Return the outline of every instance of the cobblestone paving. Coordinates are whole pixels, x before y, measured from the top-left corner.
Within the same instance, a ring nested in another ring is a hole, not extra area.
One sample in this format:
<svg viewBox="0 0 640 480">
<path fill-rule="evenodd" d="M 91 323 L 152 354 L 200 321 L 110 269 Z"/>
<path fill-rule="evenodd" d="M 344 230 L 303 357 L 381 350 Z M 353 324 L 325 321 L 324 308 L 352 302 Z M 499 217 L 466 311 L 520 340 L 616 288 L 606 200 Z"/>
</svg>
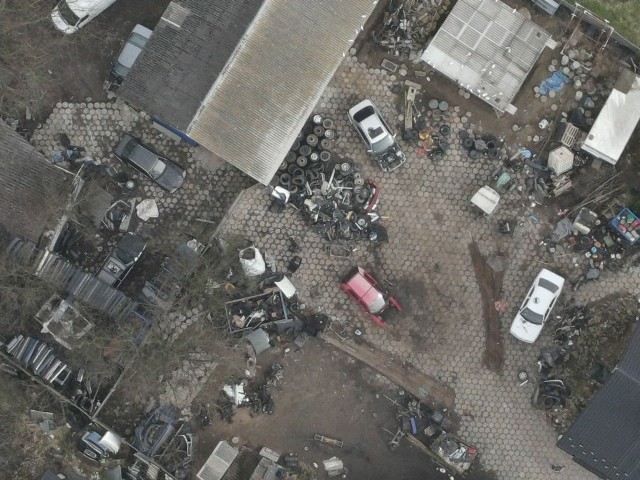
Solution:
<svg viewBox="0 0 640 480">
<path fill-rule="evenodd" d="M 86 154 L 100 164 L 108 164 L 136 179 L 139 186 L 132 194 L 139 199 L 154 198 L 158 205 L 160 217 L 144 223 L 140 221 L 137 231 L 142 234 L 155 249 L 170 255 L 178 244 L 187 241 L 185 234 L 198 235 L 208 223 L 195 219 L 202 219 L 215 222 L 221 219 L 239 192 L 254 182 L 231 165 L 221 162 L 217 168 L 213 168 L 202 159 L 204 153 L 198 148 L 191 147 L 183 142 L 176 142 L 153 128 L 148 114 L 138 112 L 118 100 L 108 102 L 58 103 L 49 118 L 32 136 L 32 143 L 48 158 L 61 149 L 57 134 L 66 133 L 73 144 L 86 148 Z M 130 132 L 160 153 L 173 160 L 187 170 L 187 178 L 182 187 L 173 194 L 167 193 L 148 179 L 140 175 L 132 168 L 124 165 L 113 155 L 112 150 L 119 142 L 124 132 Z M 116 190 L 114 196 L 119 196 Z"/>
<path fill-rule="evenodd" d="M 407 147 L 408 161 L 401 169 L 386 175 L 376 169 L 348 120 L 346 110 L 365 97 L 375 102 L 392 125 L 398 123 L 395 105 L 403 101 L 390 88 L 401 81 L 383 71 L 370 69 L 352 57 L 347 57 L 315 109 L 333 119 L 341 136 L 335 150 L 360 163 L 382 188 L 379 212 L 387 217 L 390 242 L 375 250 L 361 242 L 350 259 L 330 258 L 320 237 L 311 231 L 297 212 L 291 208 L 279 215 L 267 211 L 269 198 L 261 186 L 247 190 L 223 226 L 224 234 L 245 234 L 283 269 L 290 259 L 288 234 L 302 237 L 304 263 L 292 278 L 306 302 L 327 312 L 350 329 L 361 328 L 368 341 L 450 384 L 456 391 L 456 411 L 462 416 L 461 435 L 480 448 L 483 468 L 495 471 L 501 479 L 545 479 L 586 480 L 594 478 L 555 446 L 557 435 L 546 423 L 544 412 L 531 408 L 532 382 L 520 388 L 516 375 L 522 368 L 532 373 L 540 346 L 550 343 L 550 329 L 532 346 L 517 341 L 508 334 L 511 319 L 537 272 L 546 264 L 574 279 L 583 268 L 573 268 L 571 254 L 552 258 L 538 253 L 538 244 L 553 227 L 543 221 L 535 224 L 527 219 L 537 210 L 517 191 L 506 195 L 491 218 L 477 216 L 468 205 L 470 197 L 481 185 L 494 183 L 489 179 L 496 166 L 491 160 L 470 160 L 462 149 L 456 133 L 462 128 L 474 128 L 472 115 L 454 108 L 456 98 L 447 99 L 455 112 L 451 119 L 453 150 L 439 163 L 418 157 L 414 149 Z M 507 307 L 502 326 L 505 354 L 504 374 L 492 373 L 482 366 L 485 337 L 482 304 L 467 245 L 474 239 L 484 255 L 502 252 L 508 260 L 503 289 Z M 340 278 L 356 264 L 371 268 L 379 278 L 390 281 L 408 311 L 386 330 L 374 326 L 339 289 Z M 578 302 L 593 301 L 620 289 L 639 294 L 636 268 L 617 274 L 605 273 L 603 278 L 572 293 L 568 287 L 564 300 L 573 295 Z M 521 224 L 511 238 L 497 233 L 497 220 L 516 216 Z M 552 472 L 551 464 L 566 467 L 561 473 Z"/>
</svg>

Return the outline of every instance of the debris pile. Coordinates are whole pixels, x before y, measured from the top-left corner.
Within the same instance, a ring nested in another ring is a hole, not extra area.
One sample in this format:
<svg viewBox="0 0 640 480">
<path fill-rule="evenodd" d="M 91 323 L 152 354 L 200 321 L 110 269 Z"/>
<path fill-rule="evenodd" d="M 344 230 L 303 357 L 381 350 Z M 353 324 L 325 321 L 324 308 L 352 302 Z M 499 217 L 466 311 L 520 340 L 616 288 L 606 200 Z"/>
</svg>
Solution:
<svg viewBox="0 0 640 480">
<path fill-rule="evenodd" d="M 386 230 L 380 223 L 381 217 L 375 211 L 380 193 L 380 189 L 374 181 L 364 176 L 359 165 L 351 161 L 330 153 L 336 135 L 334 121 L 315 114 L 307 123 L 284 160 L 274 181 L 278 183 L 271 194 L 276 198 L 275 204 L 282 205 L 289 203 L 303 213 L 312 225 L 314 230 L 327 240 L 367 240 L 377 244 L 388 239 Z"/>
<path fill-rule="evenodd" d="M 61 387 L 65 385 L 71 374 L 71 369 L 61 360 L 57 356 L 53 350 L 43 342 L 31 337 L 26 337 L 19 335 L 12 339 L 7 346 L 7 353 L 13 357 L 19 362 L 32 370 L 35 375 L 40 377 L 47 382 Z"/>
<path fill-rule="evenodd" d="M 450 4 L 450 0 L 391 0 L 379 30 L 372 31 L 372 40 L 393 55 L 400 57 L 406 57 L 412 60 L 418 58 L 420 49 L 424 48 L 428 38 L 435 30 L 440 17 L 444 15 Z"/>
<path fill-rule="evenodd" d="M 603 385 L 619 361 L 626 348 L 630 332 L 634 325 L 640 318 L 637 299 L 632 296 L 610 296 L 602 301 L 588 306 L 569 306 L 556 317 L 557 321 L 552 325 L 554 346 L 542 348 L 537 366 L 540 380 L 534 395 L 534 405 L 547 410 L 549 419 L 558 431 L 562 432 L 569 427 Z"/>
<path fill-rule="evenodd" d="M 388 444 L 392 450 L 397 448 L 403 438 L 407 438 L 410 444 L 418 448 L 425 453 L 440 466 L 444 473 L 455 474 L 463 474 L 470 469 L 477 457 L 479 451 L 474 447 L 466 443 L 450 432 L 455 429 L 455 424 L 448 416 L 448 409 L 433 409 L 401 391 L 398 399 L 394 399 L 386 395 L 384 397 L 398 407 L 398 413 L 399 425 L 395 433 L 382 428 L 393 437 Z"/>
</svg>

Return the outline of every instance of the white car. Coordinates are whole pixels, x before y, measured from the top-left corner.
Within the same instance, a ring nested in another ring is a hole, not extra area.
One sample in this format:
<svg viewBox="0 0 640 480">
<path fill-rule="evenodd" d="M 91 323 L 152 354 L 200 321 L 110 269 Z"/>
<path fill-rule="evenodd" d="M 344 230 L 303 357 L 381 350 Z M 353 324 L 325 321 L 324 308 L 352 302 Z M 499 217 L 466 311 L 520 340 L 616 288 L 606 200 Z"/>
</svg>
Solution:
<svg viewBox="0 0 640 480">
<path fill-rule="evenodd" d="M 406 156 L 399 148 L 395 140 L 395 136 L 373 103 L 369 100 L 363 100 L 355 106 L 348 110 L 348 115 L 350 120 L 358 132 L 363 141 L 367 146 L 369 153 L 373 154 L 382 170 L 386 172 L 394 170 L 406 162 Z"/>
<path fill-rule="evenodd" d="M 561 292 L 566 279 L 546 269 L 542 269 L 534 281 L 513 322 L 510 331 L 512 335 L 523 342 L 532 343 L 538 338 Z"/>
<path fill-rule="evenodd" d="M 152 35 L 153 31 L 137 23 L 119 53 L 104 83 L 104 89 L 109 90 L 114 89 L 120 86 L 128 74 L 130 70 Z"/>
</svg>

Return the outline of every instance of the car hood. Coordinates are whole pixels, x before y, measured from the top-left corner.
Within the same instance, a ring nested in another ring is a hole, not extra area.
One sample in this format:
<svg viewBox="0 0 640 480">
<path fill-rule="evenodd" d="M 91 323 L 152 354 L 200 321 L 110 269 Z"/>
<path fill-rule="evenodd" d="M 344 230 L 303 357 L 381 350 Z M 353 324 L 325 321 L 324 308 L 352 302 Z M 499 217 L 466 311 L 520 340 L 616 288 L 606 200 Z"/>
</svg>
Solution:
<svg viewBox="0 0 640 480">
<path fill-rule="evenodd" d="M 517 339 L 527 343 L 533 343 L 539 336 L 544 325 L 533 324 L 525 320 L 522 316 L 518 315 L 514 320 L 511 327 L 510 332 Z"/>
<path fill-rule="evenodd" d="M 53 10 L 51 14 L 51 18 L 53 22 L 56 29 L 63 33 L 67 34 L 71 34 L 76 32 L 80 29 L 78 27 L 69 25 L 62 17 L 59 12 L 59 8 L 56 6 Z"/>
<path fill-rule="evenodd" d="M 160 186 L 169 191 L 172 192 L 181 187 L 184 182 L 186 176 L 186 172 L 180 167 L 174 164 L 167 160 L 166 168 L 162 175 L 155 180 Z"/>
</svg>

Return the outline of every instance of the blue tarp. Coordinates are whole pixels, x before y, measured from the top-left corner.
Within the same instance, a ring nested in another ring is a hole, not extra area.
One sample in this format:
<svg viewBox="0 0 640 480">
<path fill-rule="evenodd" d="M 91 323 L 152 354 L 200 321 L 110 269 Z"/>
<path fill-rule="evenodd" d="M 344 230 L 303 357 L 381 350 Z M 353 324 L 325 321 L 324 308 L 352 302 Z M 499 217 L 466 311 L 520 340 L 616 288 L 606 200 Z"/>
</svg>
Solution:
<svg viewBox="0 0 640 480">
<path fill-rule="evenodd" d="M 541 95 L 548 95 L 549 91 L 559 92 L 563 89 L 565 84 L 571 83 L 571 79 L 562 71 L 556 71 L 548 78 L 543 81 L 539 86 Z"/>
</svg>

